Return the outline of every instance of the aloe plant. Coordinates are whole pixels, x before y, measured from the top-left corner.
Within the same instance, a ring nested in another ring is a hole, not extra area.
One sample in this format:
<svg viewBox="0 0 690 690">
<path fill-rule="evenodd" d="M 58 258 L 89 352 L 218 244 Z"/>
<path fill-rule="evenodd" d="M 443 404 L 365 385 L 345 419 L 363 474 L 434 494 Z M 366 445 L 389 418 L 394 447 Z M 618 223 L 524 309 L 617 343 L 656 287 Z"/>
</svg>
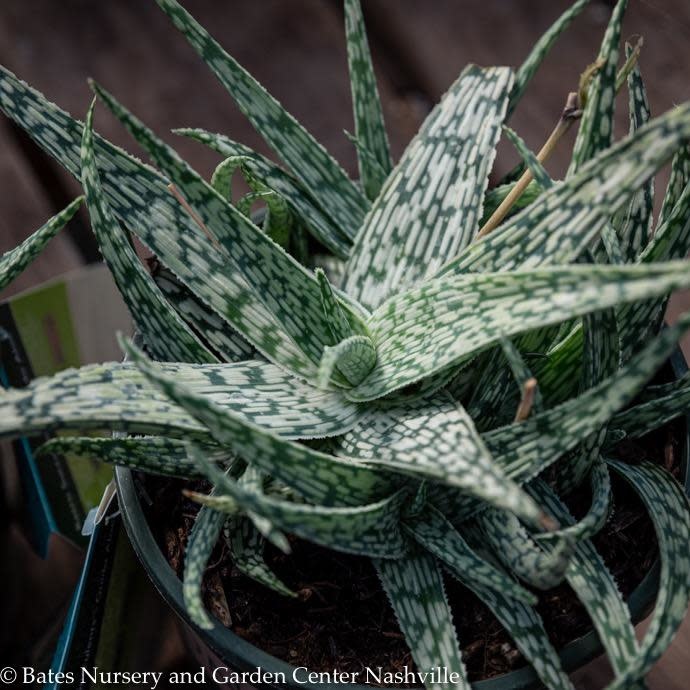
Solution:
<svg viewBox="0 0 690 690">
<path fill-rule="evenodd" d="M 288 534 L 372 559 L 419 670 L 443 666 L 460 674 L 456 688 L 469 687 L 444 587 L 444 575 L 458 579 L 488 605 L 547 688 L 572 688 L 535 608 L 536 591 L 567 581 L 587 610 L 616 673 L 611 688 L 642 687 L 644 677 L 669 643 L 688 605 L 690 514 L 687 497 L 670 473 L 649 461 L 631 466 L 616 458 L 616 442 L 656 428 L 690 409 L 690 378 L 663 385 L 648 384 L 690 325 L 690 315 L 662 331 L 663 308 L 670 291 L 690 286 L 686 255 L 690 247 L 690 103 L 650 120 L 643 81 L 633 56 L 618 72 L 620 28 L 627 0 L 619 1 L 581 95 L 582 120 L 567 178 L 556 182 L 506 122 L 556 38 L 587 4 L 581 0 L 559 18 L 519 68 L 468 66 L 451 86 L 394 167 L 391 161 L 359 0 L 344 0 L 360 184 L 351 179 L 325 149 L 174 0 L 157 0 L 283 163 L 277 164 L 225 136 L 188 128 L 179 132 L 211 147 L 225 158 L 209 183 L 99 84 L 83 125 L 4 69 L 0 73 L 0 108 L 81 181 L 95 236 L 145 345 L 121 341 L 128 360 L 66 371 L 0 395 L 0 435 L 7 437 L 56 431 L 125 431 L 109 438 L 60 434 L 41 451 L 80 453 L 145 472 L 209 480 L 214 490 L 189 495 L 201 505 L 186 555 L 184 594 L 190 617 L 201 629 L 214 626 L 201 601 L 201 580 L 216 540 L 225 539 L 240 571 L 286 596 L 293 595 L 263 560 L 266 542 L 289 552 Z M 655 526 L 661 564 L 658 600 L 648 632 L 639 643 L 615 580 L 591 541 L 610 516 L 612 473 L 623 478 L 641 498 Z M 149 167 L 93 132 L 96 99 L 111 110 L 157 166 Z M 497 143 L 504 131 L 524 158 L 524 195 L 514 194 L 515 177 L 487 188 Z M 0 287 L 10 281 L 75 208 L 77 201 L 0 262 Z M 628 81 L 631 134 L 613 142 L 614 95 Z M 672 174 L 656 229 L 652 227 L 654 174 L 673 157 Z M 591 491 L 591 508 L 575 521 L 562 499 L 580 485 Z M 163 267 L 153 275 L 143 268 L 129 241 L 135 233 Z M 490 233 L 485 220 L 513 191 L 514 203 Z M 232 177 L 243 175 L 252 192 L 233 200 Z M 261 224 L 250 213 L 257 200 L 267 207 Z"/>
</svg>

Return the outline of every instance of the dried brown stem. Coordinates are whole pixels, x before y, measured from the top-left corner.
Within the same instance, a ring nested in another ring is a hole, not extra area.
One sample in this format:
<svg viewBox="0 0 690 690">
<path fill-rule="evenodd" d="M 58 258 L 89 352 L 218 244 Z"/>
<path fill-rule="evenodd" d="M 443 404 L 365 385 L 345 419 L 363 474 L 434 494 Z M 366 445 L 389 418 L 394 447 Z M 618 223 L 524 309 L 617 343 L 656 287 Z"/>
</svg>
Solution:
<svg viewBox="0 0 690 690">
<path fill-rule="evenodd" d="M 515 419 L 515 423 L 524 421 L 528 418 L 532 409 L 534 403 L 537 387 L 537 381 L 535 378 L 531 378 L 526 380 L 523 386 L 523 394 L 516 413 Z"/>
<path fill-rule="evenodd" d="M 577 92 L 571 92 L 568 96 L 565 106 L 557 124 L 536 156 L 542 164 L 550 157 L 558 143 L 569 130 L 573 123 L 581 117 L 582 112 L 579 106 L 579 98 Z M 532 172 L 528 169 L 523 174 L 510 192 L 478 233 L 477 240 L 487 235 L 499 225 L 524 192 L 527 187 L 533 179 Z"/>
</svg>

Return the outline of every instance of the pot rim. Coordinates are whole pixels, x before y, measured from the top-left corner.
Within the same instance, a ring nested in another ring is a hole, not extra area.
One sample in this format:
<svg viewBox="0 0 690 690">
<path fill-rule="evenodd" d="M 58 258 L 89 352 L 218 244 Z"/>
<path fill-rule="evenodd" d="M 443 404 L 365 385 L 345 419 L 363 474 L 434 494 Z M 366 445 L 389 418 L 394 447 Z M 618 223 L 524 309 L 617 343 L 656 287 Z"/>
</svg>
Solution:
<svg viewBox="0 0 690 690">
<path fill-rule="evenodd" d="M 216 655 L 234 671 L 252 671 L 258 668 L 270 673 L 284 673 L 287 684 L 273 687 L 312 690 L 340 690 L 343 684 L 309 683 L 297 683 L 293 676 L 296 667 L 265 652 L 216 621 L 212 630 L 202 630 L 192 623 L 186 613 L 182 592 L 182 583 L 167 561 L 155 540 L 145 516 L 131 471 L 122 467 L 115 467 L 115 475 L 119 504 L 126 531 L 136 553 L 159 593 L 187 626 L 191 628 Z M 575 670 L 601 654 L 604 650 L 595 630 L 591 629 L 588 633 L 570 642 L 558 651 L 564 670 L 568 672 Z M 658 557 L 647 574 L 626 600 L 634 625 L 647 615 L 657 595 L 660 563 Z M 476 690 L 518 690 L 534 687 L 540 680 L 531 666 L 527 665 L 509 673 L 472 683 Z M 680 460 L 683 474 L 685 491 L 690 495 L 689 455 L 690 451 L 690 414 L 685 416 L 685 430 Z M 671 356 L 670 363 L 675 377 L 679 378 L 689 370 L 680 348 Z M 347 684 L 355 690 L 371 690 L 371 685 Z"/>
</svg>

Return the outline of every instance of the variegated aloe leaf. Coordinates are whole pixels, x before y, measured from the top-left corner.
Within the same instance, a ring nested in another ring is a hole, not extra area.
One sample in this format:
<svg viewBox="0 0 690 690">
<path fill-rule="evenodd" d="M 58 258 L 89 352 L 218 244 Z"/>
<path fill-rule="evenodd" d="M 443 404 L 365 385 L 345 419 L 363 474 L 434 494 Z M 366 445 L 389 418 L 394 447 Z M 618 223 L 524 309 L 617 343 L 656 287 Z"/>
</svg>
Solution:
<svg viewBox="0 0 690 690">
<path fill-rule="evenodd" d="M 580 365 L 580 355 L 583 345 L 583 330 L 579 325 L 548 352 L 548 357 L 535 363 L 535 374 L 548 398 L 553 402 L 562 401 L 574 393 L 574 375 Z M 674 207 L 638 258 L 637 263 L 644 264 L 685 257 L 690 250 L 690 183 L 678 196 Z M 647 300 L 621 305 L 616 309 L 616 315 L 622 361 L 628 361 L 634 352 L 656 334 L 662 322 L 666 297 L 659 299 Z"/>
<path fill-rule="evenodd" d="M 182 437 L 186 434 L 208 440 L 209 432 L 191 416 L 157 391 L 132 364 L 109 363 L 67 370 L 50 377 L 36 379 L 26 388 L 8 391 L 0 396 L 0 437 L 64 429 L 101 429 Z M 274 365 L 259 360 L 227 365 L 191 365 L 171 363 L 158 365 L 165 374 L 183 381 L 189 390 L 219 406 L 287 438 L 315 438 L 341 434 L 353 426 L 364 411 L 333 392 L 320 391 L 298 381 Z"/>
<path fill-rule="evenodd" d="M 43 250 L 46 245 L 69 221 L 77 211 L 83 201 L 83 197 L 78 197 L 64 209 L 53 217 L 17 247 L 0 256 L 0 291 L 4 290 Z"/>
<path fill-rule="evenodd" d="M 524 657 L 532 666 L 546 688 L 562 690 L 573 690 L 573 686 L 562 667 L 560 658 L 549 639 L 540 616 L 532 606 L 516 599 L 507 597 L 497 589 L 482 586 L 479 582 L 469 577 L 461 581 L 489 608 L 509 634 Z M 488 560 L 492 557 L 486 550 L 486 543 L 476 529 L 468 532 L 469 543 L 481 557 Z"/>
<path fill-rule="evenodd" d="M 611 468 L 631 486 L 641 499 L 653 523 L 658 544 L 661 566 L 659 580 L 659 588 L 654 612 L 636 658 L 621 669 L 621 673 L 610 686 L 608 690 L 623 690 L 645 675 L 668 647 L 684 617 L 690 596 L 690 560 L 687 546 L 690 539 L 690 507 L 687 496 L 681 487 L 669 473 L 657 465 L 647 462 L 632 466 L 616 461 L 608 461 Z"/>
<path fill-rule="evenodd" d="M 153 278 L 167 301 L 171 304 L 190 327 L 215 352 L 222 361 L 229 362 L 238 362 L 255 358 L 257 355 L 256 351 L 245 339 L 214 311 L 210 309 L 177 279 L 173 273 L 162 267 L 157 267 L 153 273 Z"/>
<path fill-rule="evenodd" d="M 375 503 L 353 506 L 328 506 L 289 502 L 244 489 L 241 485 L 227 477 L 214 466 L 197 447 L 190 446 L 189 450 L 210 481 L 215 485 L 216 493 L 207 495 L 192 492 L 188 494 L 193 500 L 220 511 L 236 512 L 238 505 L 244 510 L 262 516 L 281 529 L 305 539 L 343 552 L 387 559 L 402 557 L 407 550 L 400 528 L 400 513 L 406 493 L 402 490 Z"/>
<path fill-rule="evenodd" d="M 690 409 L 690 377 L 687 375 L 672 384 L 664 386 L 652 387 L 653 397 L 646 396 L 641 403 L 619 413 L 612 418 L 609 427 L 614 432 L 610 436 L 609 443 L 621 437 L 638 438 L 682 415 L 687 414 Z"/>
<path fill-rule="evenodd" d="M 676 204 L 664 223 L 657 231 L 639 258 L 639 263 L 685 257 L 690 249 L 690 182 L 680 195 Z M 617 310 L 617 317 L 620 333 L 621 356 L 624 361 L 633 356 L 639 348 L 657 332 L 663 320 L 667 296 L 660 299 L 644 301 L 623 306 Z"/>
<path fill-rule="evenodd" d="M 124 437 L 120 438 L 78 437 L 69 437 L 64 436 L 54 438 L 40 446 L 36 455 L 62 454 L 94 458 L 107 463 L 154 474 L 188 478 L 197 478 L 203 476 L 196 464 L 188 455 L 185 443 L 178 439 L 162 437 Z M 228 459 L 228 454 L 220 450 L 209 448 L 205 451 L 220 461 Z"/>
<path fill-rule="evenodd" d="M 555 546 L 552 552 L 545 552 L 541 550 L 515 516 L 500 510 L 491 508 L 482 512 L 477 518 L 477 524 L 492 552 L 509 570 L 533 587 L 543 590 L 555 587 L 563 580 L 574 551 L 574 542 L 568 537 L 554 538 Z"/>
<path fill-rule="evenodd" d="M 220 134 L 215 134 L 199 129 L 177 129 L 176 133 L 189 137 L 208 146 L 222 155 L 229 157 L 240 156 L 251 161 L 247 166 L 266 186 L 280 194 L 286 201 L 295 217 L 299 219 L 314 237 L 337 256 L 344 259 L 348 256 L 357 228 L 339 228 L 321 209 L 316 201 L 304 190 L 299 182 L 273 162 L 257 153 L 248 147 Z"/>
<path fill-rule="evenodd" d="M 613 12 L 602 43 L 596 65 L 596 72 L 586 86 L 586 101 L 567 176 L 575 175 L 584 164 L 602 151 L 610 147 L 613 139 L 613 121 L 616 92 L 616 84 L 622 23 L 628 0 L 619 0 Z"/>
<path fill-rule="evenodd" d="M 264 538 L 285 554 L 289 554 L 292 550 L 289 541 L 280 529 L 267 517 L 250 510 L 246 514 L 255 527 Z M 265 489 L 266 475 L 256 467 L 249 464 L 236 482 L 242 489 L 262 496 Z M 194 447 L 203 454 L 200 461 L 197 453 L 195 457 L 197 465 L 208 474 L 213 466 L 211 459 L 198 445 Z M 229 482 L 224 475 L 216 473 L 217 483 L 224 485 Z M 232 506 L 226 505 L 226 512 L 232 513 Z M 228 501 L 233 501 L 228 495 Z"/>
<path fill-rule="evenodd" d="M 508 68 L 482 68 L 468 66 L 427 118 L 419 132 L 407 148 L 366 218 L 357 238 L 348 262 L 345 290 L 369 308 L 375 308 L 389 295 L 432 275 L 471 241 L 478 228 L 482 203 L 503 121 L 513 74 Z"/>
<path fill-rule="evenodd" d="M 582 362 L 582 388 L 587 391 L 615 373 L 619 365 L 619 340 L 615 313 L 613 309 L 609 309 L 587 315 L 583 319 L 584 344 Z M 606 424 L 585 439 L 578 450 L 564 462 L 563 471 L 559 473 L 559 488 L 566 493 L 580 485 L 595 464 L 600 462 L 600 455 L 607 431 Z"/>
<path fill-rule="evenodd" d="M 230 552 L 234 566 L 242 573 L 278 593 L 291 598 L 297 595 L 287 587 L 269 567 L 264 560 L 265 539 L 248 518 L 240 517 L 230 517 L 226 523 L 224 530 L 224 536 Z"/>
<path fill-rule="evenodd" d="M 346 457 L 363 460 L 373 466 L 387 467 L 415 477 L 445 484 L 487 502 L 518 514 L 527 521 L 538 524 L 543 520 L 543 513 L 537 504 L 529 498 L 517 484 L 511 481 L 500 471 L 476 430 L 472 420 L 464 409 L 445 395 L 438 398 L 375 408 L 354 428 L 340 439 L 336 452 Z"/>
<path fill-rule="evenodd" d="M 332 337 L 330 344 L 334 345 L 347 338 L 354 335 L 353 327 L 340 304 L 332 287 L 325 273 L 322 269 L 318 268 L 314 272 L 321 291 L 322 306 L 328 322 Z"/>
<path fill-rule="evenodd" d="M 418 547 L 404 558 L 395 560 L 374 560 L 375 566 L 418 670 L 422 674 L 427 674 L 439 667 L 458 675 L 458 681 L 452 686 L 458 690 L 469 690 L 469 685 L 441 574 L 434 558 Z M 426 690 L 448 690 L 447 684 L 441 683 L 425 682 Z"/>
<path fill-rule="evenodd" d="M 101 182 L 111 208 L 125 226 L 136 232 L 144 244 L 207 305 L 221 317 L 234 326 L 262 351 L 294 371 L 302 371 L 306 375 L 315 374 L 315 366 L 283 331 L 270 312 L 235 271 L 227 271 L 227 257 L 216 249 L 168 188 L 167 179 L 96 135 L 95 140 L 97 162 L 101 175 Z M 82 125 L 0 66 L 0 108 L 78 179 L 81 175 L 80 156 Z M 213 281 L 200 280 L 200 276 L 214 275 Z"/>
<path fill-rule="evenodd" d="M 238 414 L 213 402 L 208 396 L 194 390 L 171 376 L 159 365 L 155 365 L 130 343 L 123 342 L 123 348 L 147 379 L 159 390 L 207 428 L 215 440 L 241 457 L 250 458 L 256 467 L 279 479 L 309 500 L 327 506 L 341 504 L 349 506 L 366 503 L 386 493 L 390 487 L 390 480 L 372 469 L 313 450 L 304 445 L 288 441 L 255 424 Z"/>
<path fill-rule="evenodd" d="M 520 267 L 532 267 L 544 264 L 568 263 L 576 259 L 599 233 L 613 215 L 629 202 L 633 195 L 690 137 L 690 102 L 648 122 L 631 135 L 601 153 L 582 167 L 577 174 L 543 194 L 532 204 L 488 235 L 468 247 L 439 271 L 440 275 L 473 271 L 508 271 Z"/>
<path fill-rule="evenodd" d="M 504 125 L 503 131 L 512 144 L 513 144 L 532 174 L 535 181 L 542 189 L 546 190 L 552 187 L 554 183 L 550 176 L 536 156 L 528 147 L 522 138 L 511 128 Z"/>
<path fill-rule="evenodd" d="M 404 520 L 404 528 L 418 543 L 420 547 L 427 550 L 435 556 L 461 581 L 471 580 L 479 586 L 495 590 L 507 598 L 533 605 L 537 602 L 536 597 L 521 586 L 513 579 L 474 552 L 451 523 L 438 511 L 429 504 L 420 517 Z"/>
<path fill-rule="evenodd" d="M 482 435 L 486 444 L 508 476 L 520 482 L 532 478 L 611 419 L 613 415 L 629 403 L 645 384 L 672 353 L 679 338 L 690 326 L 690 313 L 682 316 L 676 325 L 665 330 L 630 362 L 621 368 L 612 376 L 580 395 L 542 413 L 533 416 L 523 422 L 502 427 Z"/>
<path fill-rule="evenodd" d="M 217 362 L 217 358 L 207 349 L 169 303 L 141 263 L 125 231 L 113 216 L 102 190 L 95 154 L 93 134 L 93 119 L 94 101 L 89 109 L 83 130 L 81 153 L 82 174 L 81 180 L 92 225 L 102 255 L 129 310 L 138 331 L 143 338 L 151 355 L 160 361 L 203 363 Z"/>
<path fill-rule="evenodd" d="M 690 146 L 687 145 L 678 150 L 672 162 L 671 172 L 657 224 L 657 228 L 662 227 L 667 219 L 669 214 L 674 208 L 684 190 L 690 182 Z"/>
<path fill-rule="evenodd" d="M 332 347 L 326 347 L 320 364 L 318 376 L 318 386 L 326 389 L 334 374 L 340 374 L 349 385 L 356 385 L 362 382 L 371 371 L 376 361 L 376 350 L 370 338 L 362 335 L 355 335 L 347 338 Z"/>
<path fill-rule="evenodd" d="M 251 191 L 239 199 L 235 204 L 238 210 L 250 219 L 253 205 L 258 202 L 264 202 L 265 210 L 262 228 L 271 239 L 285 249 L 289 247 L 290 232 L 293 222 L 291 211 L 285 199 L 279 194 L 263 183 L 251 169 L 251 157 L 239 156 L 228 158 L 217 166 L 212 176 L 211 185 L 220 195 L 232 202 L 232 178 L 235 171 L 239 168 L 242 172 L 243 177 Z"/>
<path fill-rule="evenodd" d="M 229 55 L 223 49 L 189 13 L 174 0 L 157 0 L 158 4 L 187 39 L 230 94 L 257 131 L 283 160 L 294 174 L 339 227 L 355 230 L 361 225 L 368 203 L 357 187 L 337 163 L 315 139 L 254 78 Z"/>
<path fill-rule="evenodd" d="M 526 363 L 519 350 L 509 338 L 501 338 L 500 345 L 503 354 L 511 370 L 518 389 L 518 394 L 522 394 L 525 384 L 534 377 L 530 369 Z M 543 409 L 543 402 L 540 390 L 537 388 L 535 394 L 533 407 L 536 413 Z"/>
<path fill-rule="evenodd" d="M 589 510 L 580 520 L 561 529 L 551 532 L 545 532 L 532 535 L 538 543 L 546 543 L 563 538 L 578 541 L 588 539 L 598 533 L 607 521 L 611 504 L 611 483 L 607 465 L 600 456 L 591 468 L 589 476 L 592 496 L 592 500 Z"/>
<path fill-rule="evenodd" d="M 639 649 L 629 612 L 612 575 L 603 560 L 589 540 L 582 540 L 577 543 L 566 575 L 566 579 L 586 609 L 599 636 L 601 642 L 607 652 L 607 656 L 617 676 L 621 677 L 635 662 L 639 655 Z M 567 508 L 545 482 L 539 480 L 533 484 L 534 494 L 548 506 L 555 516 L 565 524 L 573 525 L 574 521 Z M 544 544 L 544 548 L 550 550 L 552 546 Z M 633 687 L 632 683 L 623 687 L 629 688 Z M 633 681 L 632 674 L 628 678 Z"/>
<path fill-rule="evenodd" d="M 617 232 L 626 262 L 633 262 L 649 242 L 652 232 L 654 196 L 654 180 L 652 176 L 634 196 L 627 210 L 621 219 Z M 630 126 L 631 133 L 635 132 L 638 128 L 648 122 L 650 115 L 649 105 L 645 88 L 637 63 L 629 73 L 627 81 L 629 96 Z M 626 56 L 630 57 L 633 51 L 630 45 L 626 43 Z"/>
<path fill-rule="evenodd" d="M 315 363 L 319 361 L 324 348 L 330 342 L 330 331 L 322 307 L 320 289 L 313 275 L 276 244 L 234 207 L 226 201 L 168 146 L 125 109 L 111 96 L 99 87 L 95 86 L 96 93 L 177 186 L 186 199 L 221 245 L 227 249 L 226 256 L 280 325 L 281 329 L 295 342 L 301 351 Z M 301 314 L 297 320 L 294 314 Z"/>
<path fill-rule="evenodd" d="M 377 352 L 376 366 L 362 383 L 347 392 L 349 399 L 361 401 L 375 399 L 449 367 L 459 364 L 506 337 L 532 329 L 558 323 L 586 313 L 666 293 L 690 283 L 687 262 L 670 262 L 665 264 L 638 266 L 563 266 L 505 273 L 449 276 L 431 281 L 388 300 L 370 318 L 367 325 Z"/>
<path fill-rule="evenodd" d="M 206 611 L 202 597 L 202 582 L 207 563 L 216 544 L 227 515 L 204 506 L 199 512 L 191 532 L 185 554 L 185 559 L 183 579 L 183 595 L 186 610 L 194 624 L 202 629 L 209 630 L 214 627 L 214 623 Z"/>
<path fill-rule="evenodd" d="M 479 586 L 470 580 L 462 581 L 470 589 L 485 603 L 507 631 L 521 653 L 526 658 L 545 687 L 560 690 L 575 690 L 563 668 L 558 654 L 550 642 L 541 617 L 531 606 L 507 597 L 497 590 Z"/>
<path fill-rule="evenodd" d="M 569 9 L 565 11 L 535 44 L 528 56 L 516 73 L 515 80 L 510 96 L 508 111 L 508 117 L 510 116 L 523 96 L 528 85 L 556 41 L 559 37 L 588 4 L 589 0 L 578 0 Z"/>
<path fill-rule="evenodd" d="M 386 178 L 392 168 L 392 164 L 382 111 L 362 14 L 360 0 L 345 0 L 344 6 L 348 59 L 353 105 L 356 137 L 365 154 L 358 148 L 359 173 L 363 189 L 368 199 L 372 201 L 377 197 Z M 371 156 L 376 163 L 371 165 Z"/>
</svg>

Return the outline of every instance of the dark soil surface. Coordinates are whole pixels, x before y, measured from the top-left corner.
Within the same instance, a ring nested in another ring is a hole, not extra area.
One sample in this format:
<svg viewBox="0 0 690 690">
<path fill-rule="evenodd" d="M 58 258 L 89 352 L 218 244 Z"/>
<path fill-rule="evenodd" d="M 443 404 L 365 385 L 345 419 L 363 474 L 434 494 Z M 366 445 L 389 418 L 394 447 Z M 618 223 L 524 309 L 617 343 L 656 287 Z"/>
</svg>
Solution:
<svg viewBox="0 0 690 690">
<path fill-rule="evenodd" d="M 283 597 L 239 573 L 233 566 L 226 548 L 220 543 L 211 559 L 204 585 L 207 607 L 237 634 L 276 657 L 314 671 L 360 671 L 368 667 L 392 671 L 415 667 L 372 564 L 365 558 L 348 556 L 293 538 L 293 552 L 289 557 L 268 546 L 266 560 L 289 587 L 300 594 L 295 600 Z M 635 493 L 613 475 L 614 509 L 606 526 L 593 540 L 614 576 L 623 595 L 626 599 L 649 571 L 656 557 L 657 547 L 652 524 Z M 487 607 L 458 582 L 448 577 L 446 584 L 465 661 L 471 681 L 506 673 L 525 664 L 520 652 Z M 175 571 L 181 576 L 185 546 L 198 506 L 181 496 L 181 488 L 190 486 L 179 481 L 147 478 L 146 485 L 152 504 L 146 508 L 155 536 Z M 586 613 L 567 583 L 547 592 L 535 592 L 539 597 L 538 608 L 553 644 L 559 648 L 587 633 L 592 626 Z M 645 459 L 658 462 L 678 476 L 685 423 L 681 419 L 636 442 L 621 443 L 614 454 L 627 462 L 635 463 Z M 575 517 L 583 516 L 590 504 L 588 489 L 566 499 Z"/>
</svg>

